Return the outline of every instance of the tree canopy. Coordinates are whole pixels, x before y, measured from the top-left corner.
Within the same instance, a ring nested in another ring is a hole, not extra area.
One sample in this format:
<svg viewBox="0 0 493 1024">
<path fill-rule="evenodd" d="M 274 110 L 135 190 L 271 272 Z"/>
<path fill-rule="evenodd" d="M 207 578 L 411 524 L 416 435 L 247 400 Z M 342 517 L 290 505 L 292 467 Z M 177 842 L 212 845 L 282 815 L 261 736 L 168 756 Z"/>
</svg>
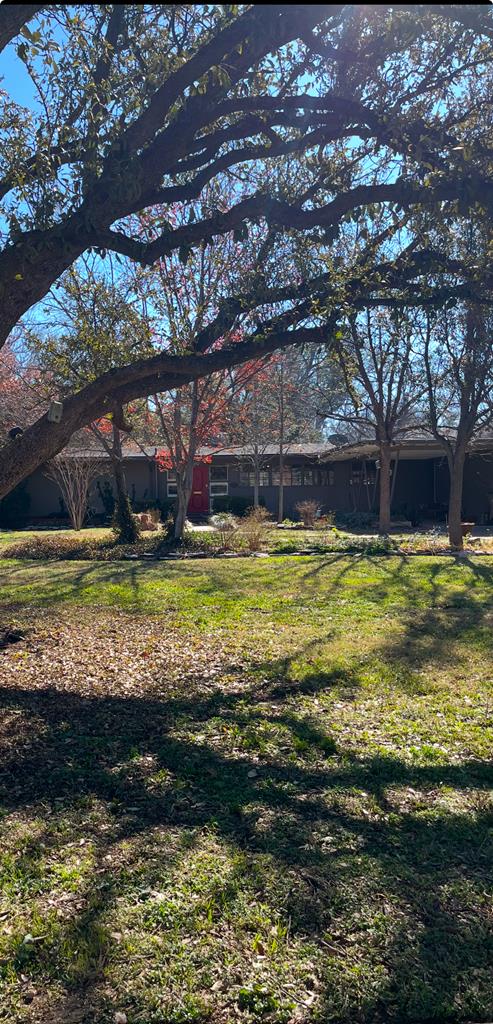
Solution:
<svg viewBox="0 0 493 1024">
<path fill-rule="evenodd" d="M 491 285 L 491 251 L 478 259 L 455 252 L 445 238 L 464 217 L 488 222 L 493 198 L 491 172 L 493 20 L 489 6 L 402 5 L 123 5 L 0 6 L 0 42 L 12 47 L 31 79 L 33 100 L 27 109 L 5 91 L 0 108 L 3 249 L 0 253 L 1 342 L 73 264 L 91 249 L 103 260 L 108 252 L 146 267 L 175 252 L 185 265 L 195 247 L 214 246 L 216 238 L 230 236 L 250 270 L 232 283 L 187 351 L 171 353 L 165 339 L 149 354 L 110 369 L 65 399 L 62 422 L 54 425 L 45 416 L 0 451 L 0 495 L 62 448 L 74 431 L 120 403 L 161 391 L 290 344 L 328 344 L 342 313 L 371 304 L 438 303 Z M 241 341 L 230 344 L 231 331 L 250 313 Z M 250 255 L 252 233 L 258 254 L 253 271 Z"/>
</svg>

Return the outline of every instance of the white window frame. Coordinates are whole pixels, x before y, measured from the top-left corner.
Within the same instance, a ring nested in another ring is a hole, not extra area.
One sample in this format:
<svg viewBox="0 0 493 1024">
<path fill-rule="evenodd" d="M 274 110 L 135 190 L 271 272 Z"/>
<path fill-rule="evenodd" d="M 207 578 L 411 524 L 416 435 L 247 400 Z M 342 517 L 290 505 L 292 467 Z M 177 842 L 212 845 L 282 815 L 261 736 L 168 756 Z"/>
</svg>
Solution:
<svg viewBox="0 0 493 1024">
<path fill-rule="evenodd" d="M 173 498 L 177 497 L 177 485 L 176 472 L 173 470 L 167 470 L 167 498 Z"/>
<path fill-rule="evenodd" d="M 229 478 L 228 465 L 224 466 L 211 466 L 209 477 L 209 488 L 211 497 L 218 496 L 227 496 L 229 493 Z M 212 477 L 213 469 L 224 469 L 226 473 L 226 480 L 218 481 L 213 481 Z"/>
</svg>

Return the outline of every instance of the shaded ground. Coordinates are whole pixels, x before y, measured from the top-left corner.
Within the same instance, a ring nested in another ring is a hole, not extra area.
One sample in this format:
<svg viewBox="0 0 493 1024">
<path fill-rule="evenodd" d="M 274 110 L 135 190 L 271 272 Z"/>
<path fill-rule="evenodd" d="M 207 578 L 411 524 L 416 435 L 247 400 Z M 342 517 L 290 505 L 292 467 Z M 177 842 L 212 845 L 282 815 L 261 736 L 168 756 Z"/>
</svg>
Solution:
<svg viewBox="0 0 493 1024">
<path fill-rule="evenodd" d="M 3 563 L 0 598 L 6 642 L 0 651 L 1 758 L 0 1021 L 107 1023 L 124 1013 L 130 1024 L 179 1024 L 186 1021 L 341 1022 L 488 1021 L 492 1019 L 493 695 L 492 674 L 493 568 L 479 561 L 332 558 L 136 566 Z"/>
</svg>

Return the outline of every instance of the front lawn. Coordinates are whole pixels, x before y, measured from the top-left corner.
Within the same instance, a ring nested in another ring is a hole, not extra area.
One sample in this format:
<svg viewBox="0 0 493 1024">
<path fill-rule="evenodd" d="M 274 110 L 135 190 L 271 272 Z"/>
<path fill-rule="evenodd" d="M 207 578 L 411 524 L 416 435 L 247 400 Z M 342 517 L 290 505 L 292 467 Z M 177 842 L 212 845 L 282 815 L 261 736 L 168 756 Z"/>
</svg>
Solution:
<svg viewBox="0 0 493 1024">
<path fill-rule="evenodd" d="M 479 559 L 330 556 L 168 563 L 0 562 L 0 696 L 1 706 L 0 1022 L 134 1024 L 337 1022 L 341 1024 L 490 1021 L 493 1017 L 492 932 L 493 806 L 493 680 L 492 676 L 493 564 Z"/>
</svg>

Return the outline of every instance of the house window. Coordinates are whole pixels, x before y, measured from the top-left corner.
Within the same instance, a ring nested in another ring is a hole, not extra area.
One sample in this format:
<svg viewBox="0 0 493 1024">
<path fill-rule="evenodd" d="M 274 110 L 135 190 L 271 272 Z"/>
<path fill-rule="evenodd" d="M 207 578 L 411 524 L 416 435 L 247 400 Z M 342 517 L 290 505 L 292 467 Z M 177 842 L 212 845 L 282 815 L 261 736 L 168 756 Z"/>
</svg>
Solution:
<svg viewBox="0 0 493 1024">
<path fill-rule="evenodd" d="M 177 497 L 177 487 L 176 472 L 168 470 L 167 473 L 167 497 Z"/>
<path fill-rule="evenodd" d="M 319 470 L 319 481 L 322 486 L 334 486 L 334 469 L 326 469 L 324 468 Z"/>
<path fill-rule="evenodd" d="M 253 470 L 245 467 L 240 468 L 240 485 L 248 487 L 254 487 L 254 474 Z"/>
<path fill-rule="evenodd" d="M 301 467 L 292 467 L 292 486 L 301 486 L 303 483 L 303 471 Z"/>
<path fill-rule="evenodd" d="M 304 468 L 304 482 L 305 486 L 312 486 L 314 483 L 314 472 L 312 468 Z"/>
<path fill-rule="evenodd" d="M 228 470 L 227 466 L 211 466 L 210 473 L 210 492 L 211 496 L 228 495 Z"/>
<path fill-rule="evenodd" d="M 291 467 L 283 467 L 283 482 L 284 486 L 291 486 Z M 279 486 L 280 482 L 280 472 L 279 468 L 274 468 L 272 472 L 272 482 L 274 486 Z"/>
<path fill-rule="evenodd" d="M 253 469 L 241 468 L 240 471 L 240 485 L 253 488 L 255 485 L 255 473 Z M 268 469 L 261 469 L 259 472 L 259 486 L 263 487 L 269 486 L 269 473 Z"/>
<path fill-rule="evenodd" d="M 352 462 L 351 469 L 351 484 L 358 485 L 362 483 L 364 478 L 363 466 L 361 462 Z"/>
</svg>

